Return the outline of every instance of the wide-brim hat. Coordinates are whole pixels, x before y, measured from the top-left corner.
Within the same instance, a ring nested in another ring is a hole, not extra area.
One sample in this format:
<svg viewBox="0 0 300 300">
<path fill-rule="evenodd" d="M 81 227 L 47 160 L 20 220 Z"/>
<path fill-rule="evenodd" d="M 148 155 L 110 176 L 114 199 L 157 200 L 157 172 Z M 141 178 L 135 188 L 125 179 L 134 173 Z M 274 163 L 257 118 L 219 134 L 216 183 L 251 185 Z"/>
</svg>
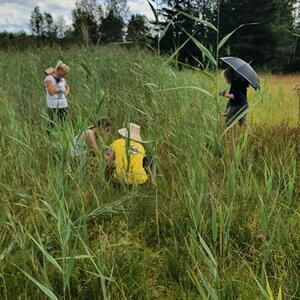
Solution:
<svg viewBox="0 0 300 300">
<path fill-rule="evenodd" d="M 50 75 L 54 73 L 55 71 L 56 70 L 52 67 L 47 68 L 44 72 L 46 75 Z"/>
<path fill-rule="evenodd" d="M 118 133 L 122 136 L 129 139 L 134 140 L 138 142 L 143 142 L 143 141 L 140 134 L 140 126 L 136 124 L 132 123 L 130 123 L 129 126 L 129 134 L 128 132 L 128 128 L 122 128 L 118 130 Z"/>
</svg>

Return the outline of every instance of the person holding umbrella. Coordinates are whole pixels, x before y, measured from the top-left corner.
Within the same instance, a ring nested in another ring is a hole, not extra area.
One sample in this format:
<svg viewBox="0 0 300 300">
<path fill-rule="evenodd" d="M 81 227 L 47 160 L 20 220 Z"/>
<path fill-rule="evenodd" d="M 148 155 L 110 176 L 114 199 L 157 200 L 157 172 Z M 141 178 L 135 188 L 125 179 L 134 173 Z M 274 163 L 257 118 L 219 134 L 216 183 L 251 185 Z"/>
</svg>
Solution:
<svg viewBox="0 0 300 300">
<path fill-rule="evenodd" d="M 224 72 L 224 76 L 227 82 L 230 86 L 229 92 L 224 91 L 220 93 L 220 95 L 229 99 L 227 106 L 226 117 L 226 126 L 231 125 L 237 119 L 240 126 L 246 126 L 246 113 L 248 109 L 247 94 L 247 88 L 249 87 L 249 83 L 238 75 L 233 69 L 229 67 Z"/>
<path fill-rule="evenodd" d="M 226 115 L 226 126 L 229 126 L 237 121 L 242 128 L 246 125 L 246 115 L 248 110 L 247 91 L 249 84 L 256 89 L 260 89 L 259 81 L 258 77 L 256 73 L 249 64 L 242 60 L 238 58 L 234 57 L 225 57 L 220 59 L 229 66 L 224 72 L 224 76 L 226 80 L 230 85 L 230 89 L 229 92 L 225 91 L 220 92 L 219 95 L 225 97 L 230 100 L 228 102 L 228 107 Z"/>
</svg>

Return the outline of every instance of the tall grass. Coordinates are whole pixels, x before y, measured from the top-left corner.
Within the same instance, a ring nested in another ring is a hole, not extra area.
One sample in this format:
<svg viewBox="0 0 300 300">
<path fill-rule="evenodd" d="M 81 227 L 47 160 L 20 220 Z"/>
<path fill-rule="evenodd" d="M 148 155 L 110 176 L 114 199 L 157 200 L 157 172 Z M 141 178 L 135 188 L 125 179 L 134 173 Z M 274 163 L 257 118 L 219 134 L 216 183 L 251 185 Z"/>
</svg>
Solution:
<svg viewBox="0 0 300 300">
<path fill-rule="evenodd" d="M 214 124 L 224 122 L 217 111 L 225 105 L 221 99 L 212 97 L 215 86 L 205 73 L 189 71 L 178 72 L 164 62 L 168 59 L 137 50 L 129 51 L 117 48 L 101 48 L 58 50 L 44 48 L 33 51 L 0 53 L 0 99 L 1 103 L 0 118 L 0 190 L 1 194 L 0 227 L 0 299 L 30 298 L 76 299 L 272 299 L 282 294 L 285 299 L 300 299 L 298 262 L 300 253 L 299 226 L 299 169 L 297 165 L 297 149 L 299 129 L 293 108 L 296 102 L 287 85 L 266 77 L 261 103 L 251 109 L 248 129 L 243 132 L 234 127 L 221 138 Z M 78 161 L 71 160 L 69 146 L 72 136 L 101 116 L 113 118 L 115 130 L 131 121 L 141 124 L 146 150 L 156 157 L 159 173 L 156 183 L 127 190 L 116 190 L 104 180 L 104 165 L 101 157 Z M 69 98 L 70 112 L 68 123 L 63 129 L 57 127 L 49 138 L 46 133 L 47 122 L 42 70 L 61 59 L 70 64 L 71 72 L 68 81 L 72 90 Z M 250 104 L 256 101 L 251 94 Z"/>
</svg>

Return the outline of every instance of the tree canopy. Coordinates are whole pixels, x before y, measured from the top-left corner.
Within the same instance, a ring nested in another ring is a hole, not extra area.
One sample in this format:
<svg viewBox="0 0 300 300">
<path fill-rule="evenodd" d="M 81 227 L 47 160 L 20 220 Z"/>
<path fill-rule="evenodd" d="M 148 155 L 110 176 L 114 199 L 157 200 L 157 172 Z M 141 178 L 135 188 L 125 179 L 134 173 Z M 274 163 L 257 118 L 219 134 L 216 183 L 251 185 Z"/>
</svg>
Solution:
<svg viewBox="0 0 300 300">
<path fill-rule="evenodd" d="M 276 72 L 289 71 L 297 71 L 300 66 L 300 50 L 299 39 L 300 29 L 299 14 L 300 8 L 297 0 L 156 0 L 148 0 L 154 14 L 150 23 L 145 16 L 138 14 L 130 15 L 126 0 L 108 0 L 100 2 L 99 0 L 77 0 L 75 7 L 72 12 L 73 22 L 71 27 L 66 25 L 62 16 L 56 20 L 47 12 L 41 12 L 38 6 L 33 9 L 30 20 L 32 36 L 35 40 L 55 40 L 73 43 L 91 43 L 99 45 L 107 43 L 130 41 L 134 45 L 144 46 L 149 44 L 150 48 L 155 49 L 160 53 L 174 54 L 179 66 L 189 65 L 201 67 L 206 65 L 206 58 L 196 45 L 195 41 L 205 47 L 215 55 L 217 50 L 217 42 L 243 24 L 226 43 L 219 54 L 237 56 L 247 61 L 251 61 L 255 66 Z M 26 38 L 26 33 L 16 34 L 3 33 L 0 37 L 0 47 L 14 44 L 18 40 L 24 42 Z M 209 22 L 218 29 L 218 32 L 214 30 L 204 22 Z"/>
</svg>

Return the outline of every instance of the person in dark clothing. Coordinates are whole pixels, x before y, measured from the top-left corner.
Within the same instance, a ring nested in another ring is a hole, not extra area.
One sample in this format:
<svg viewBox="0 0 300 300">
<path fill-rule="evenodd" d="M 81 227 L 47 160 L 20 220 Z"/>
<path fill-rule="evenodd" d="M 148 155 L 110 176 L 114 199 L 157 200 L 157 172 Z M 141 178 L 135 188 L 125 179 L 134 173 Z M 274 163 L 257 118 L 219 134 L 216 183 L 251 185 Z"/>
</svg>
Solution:
<svg viewBox="0 0 300 300">
<path fill-rule="evenodd" d="M 218 95 L 225 97 L 229 99 L 227 106 L 226 113 L 226 125 L 227 127 L 237 120 L 240 126 L 246 126 L 246 113 L 248 109 L 247 94 L 247 88 L 249 87 L 249 83 L 243 78 L 235 71 L 231 68 L 227 68 L 224 72 L 224 76 L 227 82 L 231 85 L 229 92 L 223 91 Z"/>
</svg>

